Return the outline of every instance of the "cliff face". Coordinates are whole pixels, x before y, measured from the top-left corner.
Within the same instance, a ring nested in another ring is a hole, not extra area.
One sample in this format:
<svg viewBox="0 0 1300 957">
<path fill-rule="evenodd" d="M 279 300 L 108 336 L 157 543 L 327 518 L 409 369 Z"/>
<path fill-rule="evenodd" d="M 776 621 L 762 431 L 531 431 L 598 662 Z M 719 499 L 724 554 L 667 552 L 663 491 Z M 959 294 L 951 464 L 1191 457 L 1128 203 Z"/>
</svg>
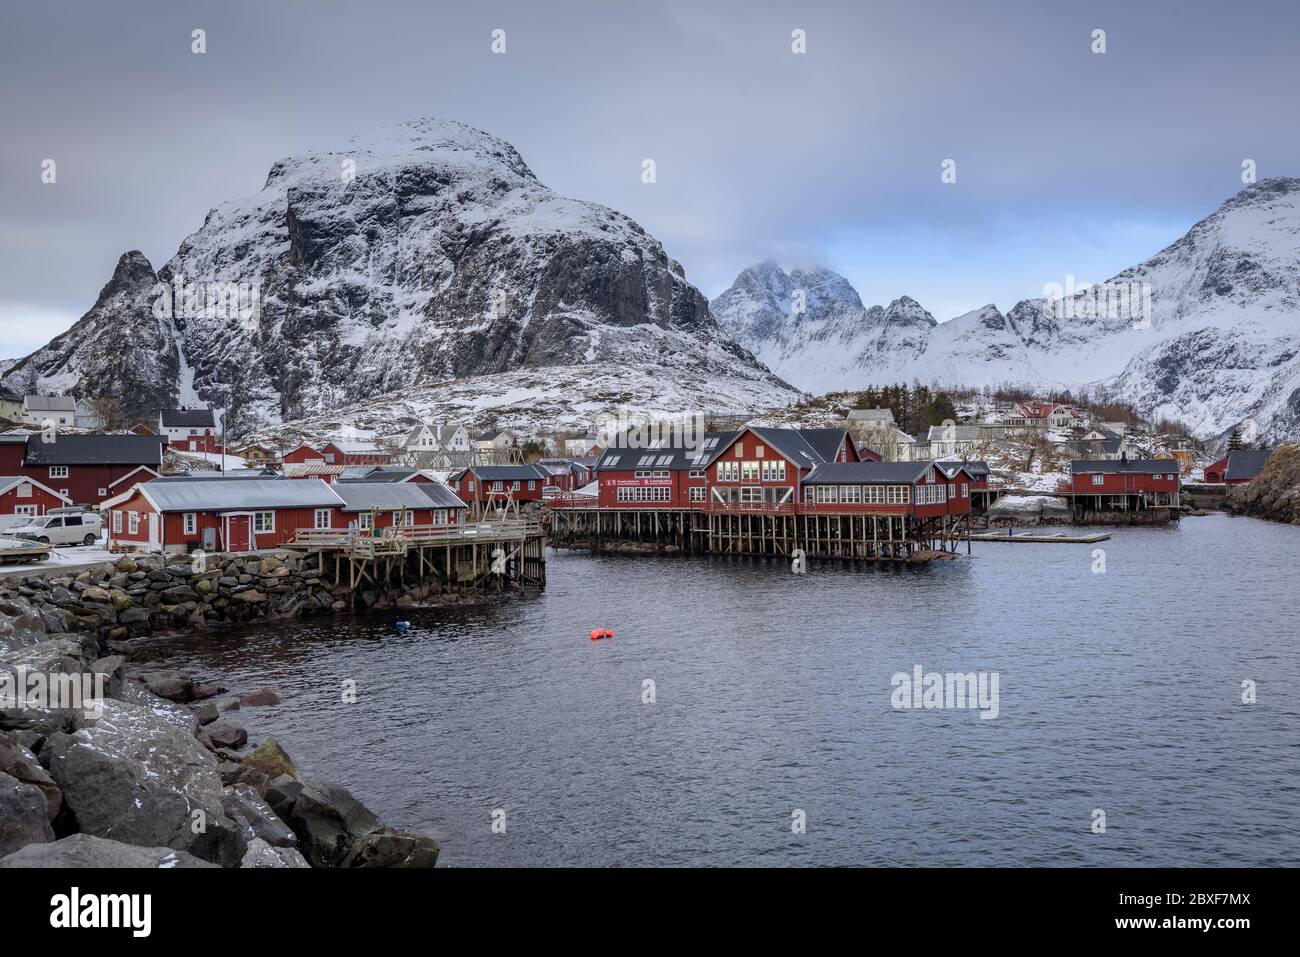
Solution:
<svg viewBox="0 0 1300 957">
<path fill-rule="evenodd" d="M 1300 443 L 1289 443 L 1282 446 L 1269 458 L 1259 476 L 1248 484 L 1232 489 L 1228 497 L 1228 505 L 1232 512 L 1300 525 Z"/>
<path fill-rule="evenodd" d="M 798 395 L 719 329 L 704 298 L 658 241 L 631 219 L 607 207 L 562 197 L 542 185 L 510 143 L 458 123 L 424 118 L 357 139 L 341 152 L 316 153 L 277 162 L 260 193 L 219 205 L 156 274 L 141 254 L 129 253 L 93 309 L 70 331 L 16 365 L 6 381 L 30 383 L 42 390 L 94 395 L 115 390 L 133 412 L 151 413 L 164 404 L 228 403 L 227 426 L 235 436 L 410 387 L 452 380 L 597 362 L 611 370 L 644 369 L 668 383 L 706 384 L 739 376 L 735 391 L 749 392 L 758 405 L 783 404 Z"/>
</svg>

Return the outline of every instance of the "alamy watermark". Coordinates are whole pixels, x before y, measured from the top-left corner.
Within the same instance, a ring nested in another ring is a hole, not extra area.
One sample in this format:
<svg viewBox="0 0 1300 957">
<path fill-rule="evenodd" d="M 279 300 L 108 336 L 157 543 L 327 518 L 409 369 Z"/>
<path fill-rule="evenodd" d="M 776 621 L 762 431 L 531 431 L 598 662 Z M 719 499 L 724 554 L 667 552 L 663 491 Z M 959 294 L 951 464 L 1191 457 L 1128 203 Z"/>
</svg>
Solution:
<svg viewBox="0 0 1300 957">
<path fill-rule="evenodd" d="M 634 415 L 621 408 L 615 413 L 606 413 L 596 419 L 594 431 L 602 447 L 652 450 L 659 449 L 683 449 L 694 450 L 702 446 L 705 430 L 705 416 L 700 412 L 668 416 Z"/>
<path fill-rule="evenodd" d="M 150 290 L 153 297 L 152 314 L 157 319 L 235 319 L 248 326 L 255 327 L 261 314 L 261 286 L 257 283 L 188 280 L 183 274 L 177 274 L 170 283 L 158 283 Z"/>
<path fill-rule="evenodd" d="M 1078 283 L 1073 275 L 1067 275 L 1065 284 L 1051 283 L 1044 285 L 1042 311 L 1044 317 L 1070 320 L 1084 318 L 1102 318 L 1128 321 L 1133 328 L 1150 328 L 1152 313 L 1152 295 L 1151 284 L 1146 282 L 1132 282 Z"/>
<path fill-rule="evenodd" d="M 996 718 L 1000 712 L 999 699 L 1000 672 L 927 672 L 917 663 L 910 674 L 906 672 L 895 673 L 891 679 L 891 706 L 897 710 L 920 709 L 978 709 L 982 720 Z"/>
<path fill-rule="evenodd" d="M 96 719 L 102 717 L 106 675 L 102 673 L 76 672 L 50 672 L 30 669 L 20 664 L 11 670 L 0 671 L 0 709 L 81 710 L 87 718 Z"/>
</svg>

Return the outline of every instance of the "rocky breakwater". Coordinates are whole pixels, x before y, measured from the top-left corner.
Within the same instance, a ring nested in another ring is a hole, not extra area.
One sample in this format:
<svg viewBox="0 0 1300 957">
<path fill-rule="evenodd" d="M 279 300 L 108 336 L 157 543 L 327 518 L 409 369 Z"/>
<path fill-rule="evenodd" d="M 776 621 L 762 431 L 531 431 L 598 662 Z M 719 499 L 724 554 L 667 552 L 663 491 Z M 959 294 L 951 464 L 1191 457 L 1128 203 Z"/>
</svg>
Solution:
<svg viewBox="0 0 1300 957">
<path fill-rule="evenodd" d="M 316 556 L 289 551 L 241 555 L 216 554 L 195 559 L 155 556 L 125 557 L 73 575 L 41 575 L 0 579 L 0 599 L 24 599 L 49 634 L 87 632 L 102 640 L 113 641 L 166 629 L 197 628 L 262 620 L 276 620 L 351 609 L 356 603 L 377 607 L 403 607 L 439 596 L 445 601 L 457 601 L 455 594 L 442 594 L 436 582 L 408 582 L 399 587 L 353 592 L 321 575 Z"/>
<path fill-rule="evenodd" d="M 279 696 L 266 688 L 235 696 L 216 683 L 196 680 L 195 675 L 129 660 L 133 641 L 101 640 L 99 632 L 123 629 L 122 612 L 143 607 L 149 616 L 190 617 L 235 608 L 233 592 L 223 607 L 174 592 L 175 601 L 116 603 L 112 597 L 154 580 L 126 558 L 104 574 L 126 578 L 107 587 L 87 581 L 32 589 L 29 595 L 9 586 L 0 596 L 0 867 L 432 867 L 440 850 L 432 838 L 387 827 L 342 786 L 302 775 L 274 738 L 250 750 L 246 731 L 232 720 L 241 708 L 278 706 Z M 71 605 L 55 588 L 79 596 Z M 193 583 L 194 595 L 208 594 Z"/>
<path fill-rule="evenodd" d="M 1226 505 L 1230 512 L 1300 525 L 1300 442 L 1283 444 L 1267 460 L 1259 475 L 1249 483 L 1232 487 L 1228 494 Z"/>
</svg>

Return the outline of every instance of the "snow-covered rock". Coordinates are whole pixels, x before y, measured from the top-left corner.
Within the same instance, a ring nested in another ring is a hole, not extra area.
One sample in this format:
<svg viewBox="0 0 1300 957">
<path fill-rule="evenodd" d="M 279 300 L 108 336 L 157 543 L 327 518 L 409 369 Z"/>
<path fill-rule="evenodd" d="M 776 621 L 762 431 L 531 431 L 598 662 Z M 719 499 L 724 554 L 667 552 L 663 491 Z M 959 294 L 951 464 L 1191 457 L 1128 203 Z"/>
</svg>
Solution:
<svg viewBox="0 0 1300 957">
<path fill-rule="evenodd" d="M 4 381 L 86 395 L 115 389 L 134 414 L 151 415 L 161 404 L 229 401 L 228 428 L 237 436 L 412 386 L 527 369 L 601 362 L 612 377 L 628 365 L 669 376 L 692 376 L 699 385 L 737 369 L 756 386 L 754 401 L 790 401 L 798 396 L 719 329 L 704 298 L 659 243 L 628 217 L 604 206 L 562 197 L 541 184 L 511 144 L 460 123 L 422 118 L 353 141 L 345 148 L 275 162 L 260 193 L 217 206 L 157 275 L 140 253 L 127 253 L 96 305 L 69 331 L 10 369 Z M 228 298 L 214 308 L 211 292 L 226 289 Z M 196 290 L 207 293 L 201 309 Z"/>
<path fill-rule="evenodd" d="M 782 377 L 801 388 L 846 389 L 914 380 L 947 386 L 1016 384 L 1039 389 L 1073 389 L 1076 393 L 1131 402 L 1145 417 L 1185 420 L 1201 437 L 1215 438 L 1240 425 L 1248 439 L 1273 441 L 1300 433 L 1300 178 L 1274 178 L 1246 187 L 1165 250 L 1106 281 L 1112 289 L 1140 284 L 1150 292 L 1150 311 L 1093 311 L 1085 293 L 1050 301 L 1042 297 L 1021 301 L 1004 314 L 991 304 L 939 325 L 906 296 L 887 307 L 864 308 L 848 282 L 826 269 L 784 271 L 769 262 L 747 269 L 712 305 L 720 324 Z M 793 311 L 793 292 L 799 288 L 834 291 L 834 295 L 808 295 L 806 312 Z"/>
</svg>

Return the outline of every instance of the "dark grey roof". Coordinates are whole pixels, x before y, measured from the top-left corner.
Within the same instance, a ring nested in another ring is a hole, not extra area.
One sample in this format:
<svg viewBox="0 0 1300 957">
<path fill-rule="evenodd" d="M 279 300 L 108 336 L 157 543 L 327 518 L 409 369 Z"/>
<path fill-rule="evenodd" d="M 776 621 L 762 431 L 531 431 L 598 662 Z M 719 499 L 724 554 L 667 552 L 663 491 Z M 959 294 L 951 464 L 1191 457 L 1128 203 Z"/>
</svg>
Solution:
<svg viewBox="0 0 1300 957">
<path fill-rule="evenodd" d="M 832 462 L 819 465 L 803 480 L 803 484 L 860 484 L 913 483 L 922 478 L 933 463 L 927 462 L 873 462 L 839 463 Z"/>
<path fill-rule="evenodd" d="M 408 487 L 417 489 L 431 500 L 433 505 L 439 508 L 467 508 L 466 504 L 446 485 L 440 482 L 411 482 Z"/>
<path fill-rule="evenodd" d="M 43 434 L 34 434 L 28 437 L 25 464 L 33 466 L 66 465 L 149 465 L 155 468 L 161 468 L 163 447 L 168 443 L 165 437 L 153 436 L 95 434 L 83 435 L 56 435 L 52 441 L 43 441 Z"/>
<path fill-rule="evenodd" d="M 990 476 L 991 471 L 986 461 L 980 460 L 971 460 L 967 461 L 939 461 L 934 463 L 950 477 L 955 474 L 958 469 L 963 469 L 972 477 Z"/>
<path fill-rule="evenodd" d="M 594 466 L 596 470 L 660 469 L 681 470 L 704 468 L 719 450 L 728 446 L 738 433 L 732 432 L 705 432 L 696 447 L 666 444 L 661 447 L 631 447 L 614 445 L 604 450 Z"/>
<path fill-rule="evenodd" d="M 1261 472 L 1267 459 L 1271 456 L 1273 450 L 1236 450 L 1228 453 L 1224 477 L 1225 481 L 1232 480 L 1252 480 Z"/>
<path fill-rule="evenodd" d="M 461 470 L 450 477 L 456 478 L 468 471 L 473 471 L 481 481 L 496 481 L 539 480 L 547 478 L 546 473 L 531 465 L 480 465 Z"/>
<path fill-rule="evenodd" d="M 804 428 L 797 430 L 805 439 L 821 456 L 824 461 L 831 462 L 835 460 L 847 434 L 847 429 L 841 428 Z"/>
<path fill-rule="evenodd" d="M 161 423 L 164 428 L 179 428 L 183 427 L 194 428 L 215 428 L 215 421 L 213 413 L 210 409 L 180 409 L 176 410 L 162 410 L 161 415 Z"/>
<path fill-rule="evenodd" d="M 828 457 L 823 455 L 800 430 L 779 428 L 750 428 L 752 432 L 777 451 L 788 460 L 801 467 L 811 467 L 832 460 L 835 456 Z"/>
<path fill-rule="evenodd" d="M 1128 460 L 1072 460 L 1070 466 L 1071 474 L 1091 474 L 1095 473 L 1114 474 L 1120 473 L 1131 474 L 1151 474 L 1174 473 L 1179 472 L 1179 463 L 1175 460 L 1146 460 L 1130 459 Z"/>
<path fill-rule="evenodd" d="M 163 512 L 215 511 L 226 512 L 260 509 L 321 507 L 339 507 L 343 501 L 326 483 L 318 479 L 291 480 L 269 479 L 258 481 L 230 481 L 218 479 L 213 481 L 147 482 L 139 486 L 145 495 Z"/>
<path fill-rule="evenodd" d="M 373 483 L 401 483 L 413 475 L 418 474 L 419 470 L 405 467 L 398 468 L 373 466 L 350 466 L 344 468 L 337 479 L 339 483 L 354 483 L 358 482 Z"/>
</svg>

